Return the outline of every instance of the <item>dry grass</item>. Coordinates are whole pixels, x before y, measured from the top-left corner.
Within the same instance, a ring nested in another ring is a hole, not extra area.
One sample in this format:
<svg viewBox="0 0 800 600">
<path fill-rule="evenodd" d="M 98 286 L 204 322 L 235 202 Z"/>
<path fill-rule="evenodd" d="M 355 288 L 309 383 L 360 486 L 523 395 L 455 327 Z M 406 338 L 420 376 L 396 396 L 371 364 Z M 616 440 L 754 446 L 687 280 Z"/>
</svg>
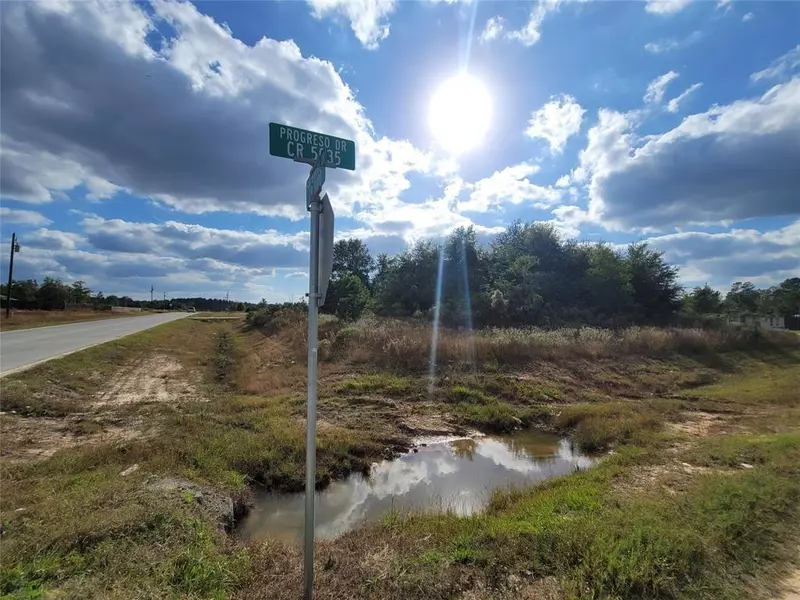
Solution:
<svg viewBox="0 0 800 600">
<path fill-rule="evenodd" d="M 436 359 L 438 365 L 482 367 L 486 368 L 524 365 L 539 360 L 554 361 L 579 358 L 590 359 L 630 356 L 662 357 L 675 354 L 694 355 L 762 348 L 800 348 L 800 337 L 788 332 L 737 328 L 710 330 L 675 328 L 633 327 L 617 331 L 584 327 L 576 329 L 543 330 L 539 329 L 498 329 L 469 332 L 439 329 Z M 329 332 L 323 338 L 330 347 L 330 359 L 342 358 L 357 363 L 369 363 L 397 369 L 424 369 L 429 363 L 433 331 L 430 326 L 395 320 L 381 320 L 366 318 L 351 326 Z"/>
<path fill-rule="evenodd" d="M 144 312 L 119 312 L 87 310 L 48 311 L 40 310 L 23 310 L 13 311 L 10 317 L 6 318 L 4 309 L 0 317 L 0 330 L 9 331 L 64 324 L 113 318 L 141 316 L 152 313 Z"/>
<path fill-rule="evenodd" d="M 388 515 L 383 521 L 318 545 L 317 590 L 319 598 L 479 599 L 536 597 L 542 581 L 568 597 L 633 599 L 756 598 L 741 591 L 739 572 L 755 581 L 763 566 L 780 562 L 772 552 L 774 543 L 793 539 L 800 496 L 800 438 L 786 429 L 799 422 L 800 409 L 789 408 L 800 353 L 780 345 L 786 340 L 738 331 L 628 329 L 617 333 L 595 329 L 486 331 L 475 336 L 442 330 L 438 363 L 454 367 L 440 370 L 434 382 L 427 380 L 430 328 L 404 322 L 365 320 L 347 328 L 327 319 L 320 329 L 328 362 L 321 364 L 317 483 L 321 486 L 369 464 L 409 436 L 466 424 L 483 429 L 509 429 L 531 421 L 572 435 L 583 447 L 617 449 L 594 469 L 546 482 L 541 486 L 496 494 L 487 513 L 464 518 L 452 514 Z M 304 473 L 305 322 L 293 319 L 274 331 L 242 331 L 235 322 L 211 324 L 186 319 L 52 362 L 4 381 L 3 392 L 21 412 L 52 423 L 78 418 L 103 387 L 132 361 L 168 355 L 184 366 L 173 375 L 203 373 L 205 380 L 192 382 L 207 402 L 105 403 L 100 408 L 160 424 L 150 436 L 65 448 L 46 459 L 2 466 L 3 557 L 0 566 L 0 596 L 115 598 L 297 598 L 301 579 L 299 549 L 277 543 L 243 546 L 218 529 L 219 519 L 206 508 L 210 499 L 242 500 L 253 482 L 272 490 L 301 490 Z M 700 436 L 714 436 L 722 429 L 663 427 L 711 403 L 727 410 L 718 419 L 751 419 L 738 437 L 698 443 Z M 694 474 L 668 496 L 648 483 L 618 495 L 617 488 L 644 467 L 654 469 L 689 460 Z M 204 496 L 155 489 L 152 481 L 186 480 Z M 763 428 L 782 428 L 780 435 L 751 436 Z M 132 475 L 121 476 L 133 463 L 140 466 Z M 463 372 L 472 355 L 475 373 Z"/>
</svg>

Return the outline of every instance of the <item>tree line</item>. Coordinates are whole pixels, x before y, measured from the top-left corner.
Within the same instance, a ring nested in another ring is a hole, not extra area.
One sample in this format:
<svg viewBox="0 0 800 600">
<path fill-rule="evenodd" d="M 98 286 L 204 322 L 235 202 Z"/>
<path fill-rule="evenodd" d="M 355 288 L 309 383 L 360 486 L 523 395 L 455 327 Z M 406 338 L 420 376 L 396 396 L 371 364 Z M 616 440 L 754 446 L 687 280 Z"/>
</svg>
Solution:
<svg viewBox="0 0 800 600">
<path fill-rule="evenodd" d="M 458 228 L 440 244 L 423 240 L 397 255 L 372 257 L 363 241 L 357 239 L 341 240 L 335 244 L 332 278 L 323 310 L 352 320 L 368 309 L 380 315 L 426 318 L 438 317 L 443 324 L 466 327 L 593 325 L 611 327 L 639 324 L 667 325 L 702 316 L 749 312 L 765 314 L 794 314 L 800 310 L 800 278 L 791 278 L 772 288 L 759 291 L 751 282 L 736 282 L 725 296 L 706 285 L 687 292 L 678 284 L 678 268 L 667 263 L 662 253 L 641 242 L 620 250 L 604 243 L 584 243 L 563 239 L 551 224 L 514 222 L 489 245 L 479 245 L 474 228 Z"/>
<path fill-rule="evenodd" d="M 85 282 L 80 280 L 70 284 L 56 278 L 45 277 L 41 283 L 34 279 L 16 280 L 12 282 L 12 307 L 24 309 L 59 310 L 71 308 L 84 308 L 105 309 L 113 307 L 127 307 L 158 310 L 168 310 L 194 308 L 199 311 L 243 311 L 255 309 L 259 304 L 211 298 L 193 297 L 146 300 L 135 300 L 128 296 L 109 295 L 105 296 L 102 291 L 94 291 L 87 286 Z M 5 304 L 7 296 L 7 285 L 3 283 L 0 287 L 0 295 Z"/>
<path fill-rule="evenodd" d="M 379 254 L 374 258 L 363 240 L 353 238 L 335 242 L 332 276 L 322 311 L 335 314 L 343 320 L 355 320 L 368 309 L 379 315 L 431 320 L 438 317 L 441 323 L 454 327 L 591 325 L 613 327 L 638 324 L 667 325 L 698 317 L 737 315 L 743 313 L 786 316 L 800 313 L 800 278 L 791 278 L 769 289 L 759 289 L 750 282 L 736 282 L 725 295 L 707 285 L 686 292 L 678 283 L 678 268 L 668 263 L 663 254 L 644 243 L 634 243 L 621 250 L 604 243 L 589 243 L 563 239 L 551 224 L 515 222 L 486 246 L 478 243 L 474 228 L 457 228 L 441 244 L 428 240 L 418 242 L 396 255 Z M 199 297 L 149 301 L 91 291 L 82 280 L 67 284 L 48 276 L 40 283 L 32 279 L 13 282 L 12 294 L 19 308 L 61 309 L 71 306 L 123 306 L 156 309 L 194 309 L 205 311 L 250 311 L 267 307 L 266 299 L 256 304 Z"/>
<path fill-rule="evenodd" d="M 776 286 L 760 290 L 751 282 L 734 282 L 729 292 L 723 297 L 722 293 L 707 286 L 697 287 L 683 296 L 683 308 L 685 312 L 704 315 L 725 314 L 731 315 L 746 314 L 753 314 L 771 316 L 794 316 L 800 314 L 800 277 L 788 278 Z"/>
</svg>

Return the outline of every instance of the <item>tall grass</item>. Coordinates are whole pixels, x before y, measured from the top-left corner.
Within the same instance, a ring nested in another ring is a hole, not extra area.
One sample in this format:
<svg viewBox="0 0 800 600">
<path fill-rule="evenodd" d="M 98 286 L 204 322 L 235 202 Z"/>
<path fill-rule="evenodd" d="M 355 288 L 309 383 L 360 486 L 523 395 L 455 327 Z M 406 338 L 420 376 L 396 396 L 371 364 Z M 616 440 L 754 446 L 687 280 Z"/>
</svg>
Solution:
<svg viewBox="0 0 800 600">
<path fill-rule="evenodd" d="M 719 330 L 684 328 L 632 327 L 620 330 L 581 327 L 552 330 L 512 328 L 483 330 L 473 333 L 448 329 L 440 329 L 437 350 L 437 361 L 441 364 L 457 365 L 467 363 L 473 355 L 478 367 L 494 364 L 517 365 L 539 360 L 557 360 L 575 358 L 590 359 L 631 355 L 658 356 L 673 354 L 697 354 L 768 347 L 800 347 L 800 337 L 788 332 L 733 327 Z M 427 367 L 433 330 L 429 326 L 397 320 L 370 317 L 336 331 L 330 330 L 326 337 L 330 346 L 329 357 L 390 367 L 419 369 Z"/>
</svg>

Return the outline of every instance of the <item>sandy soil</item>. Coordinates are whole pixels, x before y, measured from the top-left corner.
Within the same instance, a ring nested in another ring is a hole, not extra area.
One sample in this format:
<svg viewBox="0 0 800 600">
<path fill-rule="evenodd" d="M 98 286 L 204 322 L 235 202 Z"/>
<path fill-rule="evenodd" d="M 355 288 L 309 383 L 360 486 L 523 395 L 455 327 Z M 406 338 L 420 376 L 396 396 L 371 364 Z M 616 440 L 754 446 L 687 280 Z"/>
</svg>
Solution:
<svg viewBox="0 0 800 600">
<path fill-rule="evenodd" d="M 0 430 L 2 437 L 0 444 L 0 458 L 13 462 L 22 462 L 47 458 L 62 449 L 81 445 L 123 441 L 152 434 L 157 428 L 151 421 L 135 416 L 116 414 L 116 409 L 140 403 L 175 403 L 207 400 L 190 381 L 191 377 L 177 360 L 166 355 L 153 355 L 123 367 L 85 412 L 74 414 L 63 418 L 25 417 L 11 413 L 0 413 Z"/>
<path fill-rule="evenodd" d="M 705 436 L 723 433 L 723 431 L 728 423 L 726 419 L 719 415 L 698 411 L 681 413 L 681 422 L 671 422 L 667 424 L 668 428 L 673 432 L 677 433 L 700 436 Z"/>
<path fill-rule="evenodd" d="M 175 359 L 165 355 L 155 355 L 122 369 L 108 387 L 99 396 L 94 406 L 99 407 L 115 406 L 144 402 L 173 402 L 201 400 L 196 389 L 188 380 L 181 364 Z"/>
<path fill-rule="evenodd" d="M 55 418 L 25 417 L 9 413 L 1 413 L 0 418 L 0 429 L 2 441 L 0 445 L 0 459 L 10 462 L 23 462 L 48 458 L 59 450 L 80 445 L 129 440 L 144 434 L 139 422 L 127 423 L 123 425 L 111 425 L 77 416 L 59 419 Z"/>
<path fill-rule="evenodd" d="M 783 589 L 781 595 L 777 596 L 774 600 L 800 600 L 800 566 L 794 570 L 794 571 L 784 582 L 782 586 Z M 800 554 L 798 554 L 798 561 L 800 561 Z"/>
</svg>

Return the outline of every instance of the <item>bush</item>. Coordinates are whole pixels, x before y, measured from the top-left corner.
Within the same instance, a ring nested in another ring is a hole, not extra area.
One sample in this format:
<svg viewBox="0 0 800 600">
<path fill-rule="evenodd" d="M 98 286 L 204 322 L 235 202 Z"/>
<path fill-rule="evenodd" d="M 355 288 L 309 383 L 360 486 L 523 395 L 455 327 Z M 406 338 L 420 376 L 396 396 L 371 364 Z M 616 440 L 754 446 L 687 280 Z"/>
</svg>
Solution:
<svg viewBox="0 0 800 600">
<path fill-rule="evenodd" d="M 335 313 L 338 318 L 345 321 L 355 321 L 363 314 L 370 300 L 370 296 L 369 292 L 361 278 L 352 274 L 345 274 L 331 284 L 335 289 L 335 295 L 336 300 Z"/>
<path fill-rule="evenodd" d="M 307 306 L 302 303 L 287 303 L 283 304 L 268 305 L 255 311 L 248 312 L 246 316 L 246 322 L 249 327 L 263 330 L 265 333 L 274 334 L 290 325 L 293 325 L 306 319 L 307 311 Z"/>
</svg>

